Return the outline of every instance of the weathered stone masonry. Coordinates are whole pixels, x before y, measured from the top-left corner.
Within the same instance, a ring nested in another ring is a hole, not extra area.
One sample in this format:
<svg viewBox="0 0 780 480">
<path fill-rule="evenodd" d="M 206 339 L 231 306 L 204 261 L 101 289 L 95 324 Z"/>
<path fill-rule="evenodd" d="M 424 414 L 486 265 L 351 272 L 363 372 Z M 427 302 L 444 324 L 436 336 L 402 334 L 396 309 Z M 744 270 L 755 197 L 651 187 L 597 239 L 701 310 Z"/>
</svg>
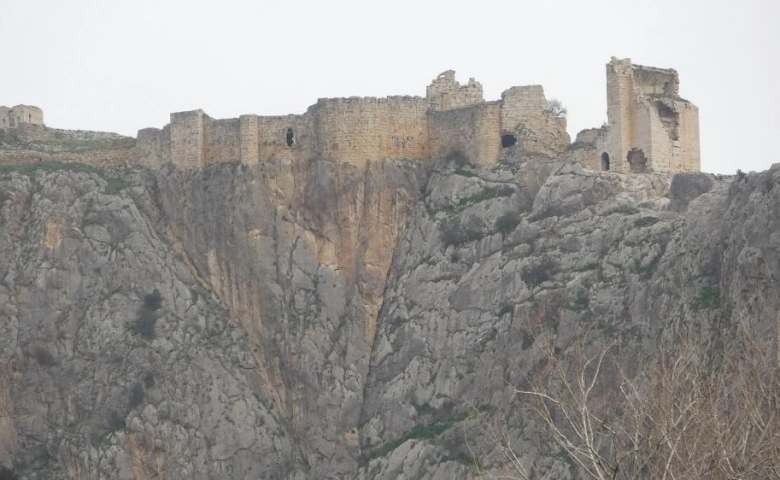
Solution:
<svg viewBox="0 0 780 480">
<path fill-rule="evenodd" d="M 594 169 L 615 171 L 623 173 L 636 172 L 648 172 L 665 173 L 691 171 L 700 171 L 700 156 L 698 108 L 679 96 L 679 78 L 676 70 L 633 65 L 630 59 L 618 59 L 613 57 L 607 68 L 607 103 L 608 125 L 600 129 L 581 132 L 577 140 L 589 147 L 590 152 L 579 160 Z"/>
<path fill-rule="evenodd" d="M 172 113 L 168 126 L 139 130 L 135 145 L 110 152 L 102 147 L 105 159 L 94 161 L 101 164 L 132 161 L 154 168 L 169 163 L 183 169 L 199 169 L 216 163 L 237 162 L 251 165 L 273 159 L 292 162 L 320 159 L 364 166 L 367 162 L 385 159 L 433 160 L 454 155 L 480 165 L 496 164 L 505 155 L 520 152 L 581 163 L 590 168 L 624 173 L 700 171 L 698 108 L 678 95 L 679 79 L 676 70 L 633 65 L 630 59 L 613 58 L 607 67 L 607 124 L 598 129 L 583 130 L 572 145 L 566 130 L 566 119 L 551 113 L 541 85 L 513 87 L 503 92 L 500 100 L 485 102 L 481 84 L 472 78 L 464 86 L 455 81 L 455 71 L 442 72 L 427 88 L 425 97 L 397 96 L 382 98 L 348 98 L 320 99 L 303 114 L 279 116 L 242 115 L 236 119 L 213 119 L 201 110 Z M 46 139 L 47 130 L 43 125 L 43 112 L 37 107 L 21 105 L 12 108 L 0 107 L 0 137 L 7 135 L 28 141 Z M 45 158 L 38 152 L 17 152 L 14 162 Z M 48 155 L 44 157 L 69 161 L 63 154 Z"/>
<path fill-rule="evenodd" d="M 39 107 L 24 105 L 18 105 L 13 107 L 0 106 L 0 131 L 9 132 L 15 129 L 21 128 L 26 125 L 30 125 L 43 126 L 43 112 Z"/>
<path fill-rule="evenodd" d="M 238 119 L 214 120 L 200 110 L 172 114 L 170 124 L 162 129 L 146 129 L 139 131 L 137 143 L 138 161 L 149 166 L 158 166 L 170 162 L 181 168 L 198 168 L 217 163 L 238 161 L 248 165 L 273 159 L 292 160 L 323 159 L 350 163 L 361 166 L 368 161 L 385 159 L 430 159 L 444 157 L 456 152 L 466 156 L 472 162 L 487 165 L 498 162 L 502 149 L 501 136 L 508 136 L 527 151 L 556 155 L 564 151 L 569 143 L 565 121 L 549 112 L 542 86 L 515 87 L 506 91 L 500 101 L 484 102 L 482 85 L 471 78 L 465 86 L 456 82 L 453 70 L 441 74 L 428 86 L 426 97 L 349 98 L 321 99 L 303 114 L 271 117 L 243 115 Z"/>
</svg>

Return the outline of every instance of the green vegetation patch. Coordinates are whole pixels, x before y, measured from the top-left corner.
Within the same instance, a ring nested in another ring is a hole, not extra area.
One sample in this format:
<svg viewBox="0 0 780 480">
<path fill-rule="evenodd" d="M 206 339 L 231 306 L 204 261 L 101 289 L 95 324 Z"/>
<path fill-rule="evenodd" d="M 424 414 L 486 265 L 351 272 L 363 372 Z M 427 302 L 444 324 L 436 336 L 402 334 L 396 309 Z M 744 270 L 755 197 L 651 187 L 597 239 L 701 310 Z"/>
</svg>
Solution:
<svg viewBox="0 0 780 480">
<path fill-rule="evenodd" d="M 160 310 L 162 299 L 158 289 L 154 289 L 152 293 L 145 295 L 143 304 L 140 308 L 136 319 L 126 324 L 125 329 L 132 334 L 139 336 L 147 340 L 153 340 L 155 336 L 155 329 L 157 318 L 157 310 Z"/>
<path fill-rule="evenodd" d="M 478 240 L 484 236 L 484 231 L 486 227 L 485 221 L 476 216 L 472 216 L 466 222 L 461 222 L 460 218 L 456 217 L 445 220 L 440 227 L 440 231 L 441 239 L 445 246 L 454 245 L 460 245 L 467 242 Z"/>
<path fill-rule="evenodd" d="M 453 208 L 456 211 L 461 211 L 472 205 L 489 199 L 510 196 L 515 192 L 514 188 L 508 185 L 503 185 L 495 187 L 488 187 L 473 195 L 467 197 L 461 198 Z"/>
<path fill-rule="evenodd" d="M 640 228 L 653 225 L 659 221 L 659 219 L 655 217 L 649 216 L 645 216 L 639 218 L 634 221 L 634 226 Z"/>
<path fill-rule="evenodd" d="M 609 214 L 613 214 L 632 215 L 640 213 L 637 208 L 627 205 L 621 205 L 610 211 Z"/>
<path fill-rule="evenodd" d="M 458 175 L 466 177 L 474 177 L 478 176 L 474 173 L 463 168 L 459 167 L 460 168 L 455 169 L 453 173 L 456 175 Z"/>
<path fill-rule="evenodd" d="M 539 262 L 525 267 L 521 270 L 520 277 L 526 284 L 532 288 L 540 285 L 546 281 L 550 280 L 557 270 L 559 265 L 556 261 L 550 258 L 544 258 Z"/>
<path fill-rule="evenodd" d="M 695 312 L 703 310 L 719 308 L 721 301 L 720 290 L 718 286 L 709 286 L 703 288 L 701 292 L 694 299 L 691 303 L 691 309 Z"/>
<path fill-rule="evenodd" d="M 434 438 L 450 428 L 457 423 L 464 420 L 468 417 L 468 413 L 464 412 L 455 413 L 426 425 L 417 425 L 395 440 L 387 442 L 376 449 L 372 452 L 370 458 L 374 458 L 386 456 L 408 440 L 421 439 L 429 439 Z"/>
<path fill-rule="evenodd" d="M 86 173 L 98 175 L 106 182 L 106 186 L 104 190 L 106 194 L 115 195 L 131 185 L 131 183 L 117 176 L 110 174 L 101 168 L 86 164 L 73 162 L 45 161 L 18 165 L 0 165 L 0 175 L 6 175 L 14 172 L 34 179 L 39 173 L 64 172 Z"/>
<path fill-rule="evenodd" d="M 495 220 L 495 226 L 496 230 L 504 236 L 514 231 L 517 227 L 522 221 L 522 216 L 520 212 L 514 211 L 510 211 L 503 214 Z"/>
</svg>

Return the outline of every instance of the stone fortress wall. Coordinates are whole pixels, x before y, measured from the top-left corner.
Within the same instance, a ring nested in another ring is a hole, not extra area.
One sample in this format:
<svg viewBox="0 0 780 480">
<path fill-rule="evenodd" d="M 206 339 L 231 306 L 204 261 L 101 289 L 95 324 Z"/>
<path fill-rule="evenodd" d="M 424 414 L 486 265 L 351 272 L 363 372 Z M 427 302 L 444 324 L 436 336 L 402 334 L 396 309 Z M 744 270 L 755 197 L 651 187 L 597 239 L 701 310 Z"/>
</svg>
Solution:
<svg viewBox="0 0 780 480">
<path fill-rule="evenodd" d="M 161 129 L 144 129 L 139 131 L 137 143 L 138 162 L 150 166 L 172 163 L 180 168 L 199 168 L 221 162 L 238 162 L 250 164 L 276 159 L 291 161 L 320 159 L 350 163 L 362 167 L 366 162 L 386 159 L 435 159 L 459 152 L 473 163 L 487 165 L 497 163 L 502 152 L 502 135 L 513 140 L 507 147 L 518 145 L 528 151 L 553 155 L 562 153 L 569 143 L 565 119 L 556 117 L 550 112 L 541 86 L 515 87 L 506 91 L 500 101 L 484 102 L 482 85 L 472 79 L 464 86 L 455 81 L 455 71 L 448 71 L 439 75 L 428 87 L 425 98 L 410 96 L 320 99 L 302 115 L 271 116 L 242 115 L 239 119 L 213 120 L 201 110 L 172 113 L 170 124 Z"/>
<path fill-rule="evenodd" d="M 213 119 L 201 110 L 172 113 L 168 126 L 140 130 L 132 145 L 123 140 L 114 147 L 103 147 L 83 160 L 92 162 L 101 151 L 107 160 L 94 163 L 138 163 L 155 169 L 169 163 L 181 169 L 197 169 L 218 163 L 237 162 L 250 165 L 275 159 L 290 162 L 314 160 L 338 161 L 363 166 L 368 162 L 386 159 L 432 160 L 451 157 L 487 166 L 497 163 L 503 158 L 520 153 L 579 162 L 592 169 L 622 172 L 657 172 L 700 171 L 697 107 L 678 96 L 679 80 L 676 70 L 632 65 L 630 59 L 613 58 L 607 67 L 608 124 L 600 128 L 581 131 L 573 145 L 566 131 L 566 119 L 551 112 L 542 87 L 537 85 L 512 87 L 503 92 L 499 100 L 485 102 L 481 84 L 472 78 L 464 86 L 455 80 L 455 71 L 446 71 L 437 76 L 427 88 L 425 97 L 395 96 L 386 98 L 360 97 L 320 99 L 302 114 L 278 116 L 243 115 L 233 119 Z M 9 134 L 23 140 L 47 138 L 52 134 L 43 125 L 43 113 L 39 108 L 21 105 L 12 108 L 0 107 L 0 127 L 4 118 L 9 127 L 0 131 L 0 139 Z M 26 152 L 27 157 L 42 159 L 38 152 Z"/>
</svg>

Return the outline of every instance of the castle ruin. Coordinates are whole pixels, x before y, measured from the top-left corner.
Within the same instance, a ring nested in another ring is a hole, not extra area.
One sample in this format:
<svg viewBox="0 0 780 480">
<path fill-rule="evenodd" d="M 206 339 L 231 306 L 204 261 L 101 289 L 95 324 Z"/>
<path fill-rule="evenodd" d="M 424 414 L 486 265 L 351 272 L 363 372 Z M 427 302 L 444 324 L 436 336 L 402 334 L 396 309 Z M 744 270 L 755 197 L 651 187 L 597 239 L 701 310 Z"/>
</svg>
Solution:
<svg viewBox="0 0 780 480">
<path fill-rule="evenodd" d="M 18 105 L 13 107 L 0 106 L 0 131 L 9 132 L 16 129 L 21 128 L 25 125 L 43 126 L 43 112 L 39 107 L 24 105 Z"/>
<path fill-rule="evenodd" d="M 667 173 L 691 171 L 700 171 L 700 154 L 698 108 L 690 102 L 679 96 L 679 78 L 676 70 L 634 65 L 630 59 L 618 59 L 613 57 L 606 70 L 607 84 L 607 108 L 608 124 L 601 128 L 583 131 L 578 135 L 576 144 L 583 144 L 589 151 L 580 161 L 593 169 L 626 173 L 639 173 L 644 172 Z"/>
<path fill-rule="evenodd" d="M 607 123 L 600 128 L 581 131 L 572 145 L 566 130 L 566 119 L 550 108 L 542 87 L 537 85 L 512 87 L 504 91 L 498 101 L 484 101 L 482 84 L 471 78 L 464 86 L 457 82 L 453 70 L 441 73 L 427 86 L 425 98 L 412 96 L 331 98 L 320 99 L 303 113 L 279 116 L 242 115 L 232 119 L 213 119 L 201 110 L 171 113 L 168 126 L 140 130 L 132 146 L 122 143 L 122 150 L 103 146 L 84 161 L 106 164 L 121 162 L 136 163 L 154 168 L 170 163 L 181 169 L 199 169 L 218 163 L 235 162 L 250 165 L 273 160 L 295 162 L 315 159 L 348 163 L 361 167 L 368 162 L 386 159 L 401 160 L 433 160 L 441 158 L 457 158 L 488 167 L 508 157 L 547 158 L 581 163 L 590 169 L 623 173 L 700 171 L 698 108 L 678 95 L 679 77 L 675 70 L 633 65 L 630 59 L 613 58 L 607 66 Z M 45 140 L 48 130 L 43 125 L 43 112 L 37 107 L 21 105 L 12 108 L 0 107 L 0 133 Z M 10 154 L 17 163 L 27 157 L 16 151 L 0 153 L 0 162 Z M 28 152 L 30 158 L 43 158 L 38 152 Z"/>
<path fill-rule="evenodd" d="M 161 129 L 149 128 L 138 131 L 137 156 L 140 163 L 150 166 L 172 163 L 181 168 L 201 168 L 215 163 L 239 161 L 245 164 L 254 164 L 272 159 L 295 161 L 315 158 L 350 163 L 361 166 L 367 162 L 388 158 L 397 160 L 442 158 L 456 153 L 476 164 L 489 165 L 498 162 L 502 149 L 517 145 L 528 151 L 555 156 L 565 151 L 569 143 L 565 118 L 557 117 L 550 112 L 541 86 L 514 87 L 504 92 L 501 100 L 485 102 L 481 84 L 472 78 L 465 86 L 456 81 L 454 70 L 439 75 L 427 88 L 426 97 L 348 98 L 320 99 L 302 115 L 270 116 L 243 115 L 236 119 L 214 120 L 200 110 L 172 113 L 170 123 Z"/>
</svg>

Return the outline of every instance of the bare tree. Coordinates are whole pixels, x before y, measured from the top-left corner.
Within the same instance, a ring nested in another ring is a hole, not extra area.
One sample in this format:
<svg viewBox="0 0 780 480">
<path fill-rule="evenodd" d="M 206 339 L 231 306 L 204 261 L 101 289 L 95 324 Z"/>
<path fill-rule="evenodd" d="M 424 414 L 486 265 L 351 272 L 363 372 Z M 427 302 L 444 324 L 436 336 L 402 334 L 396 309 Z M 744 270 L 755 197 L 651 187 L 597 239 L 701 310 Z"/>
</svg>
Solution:
<svg viewBox="0 0 780 480">
<path fill-rule="evenodd" d="M 568 112 L 567 108 L 563 104 L 561 101 L 555 98 L 553 98 L 548 101 L 548 111 L 554 115 L 555 117 L 564 118 L 567 116 Z"/>
<path fill-rule="evenodd" d="M 780 478 L 780 429 L 778 425 L 778 409 L 780 405 L 780 369 L 772 354 L 777 346 L 760 343 L 745 322 L 739 321 L 728 345 L 715 355 L 700 339 L 696 343 L 684 335 L 678 335 L 642 368 L 630 373 L 620 361 L 619 344 L 615 341 L 599 339 L 590 329 L 579 333 L 565 356 L 556 348 L 553 335 L 543 332 L 536 336 L 538 348 L 543 349 L 544 367 L 529 378 L 526 387 L 516 390 L 519 394 L 529 397 L 552 442 L 565 452 L 589 477 L 601 479 L 657 478 L 664 479 L 694 478 L 737 479 Z"/>
</svg>

